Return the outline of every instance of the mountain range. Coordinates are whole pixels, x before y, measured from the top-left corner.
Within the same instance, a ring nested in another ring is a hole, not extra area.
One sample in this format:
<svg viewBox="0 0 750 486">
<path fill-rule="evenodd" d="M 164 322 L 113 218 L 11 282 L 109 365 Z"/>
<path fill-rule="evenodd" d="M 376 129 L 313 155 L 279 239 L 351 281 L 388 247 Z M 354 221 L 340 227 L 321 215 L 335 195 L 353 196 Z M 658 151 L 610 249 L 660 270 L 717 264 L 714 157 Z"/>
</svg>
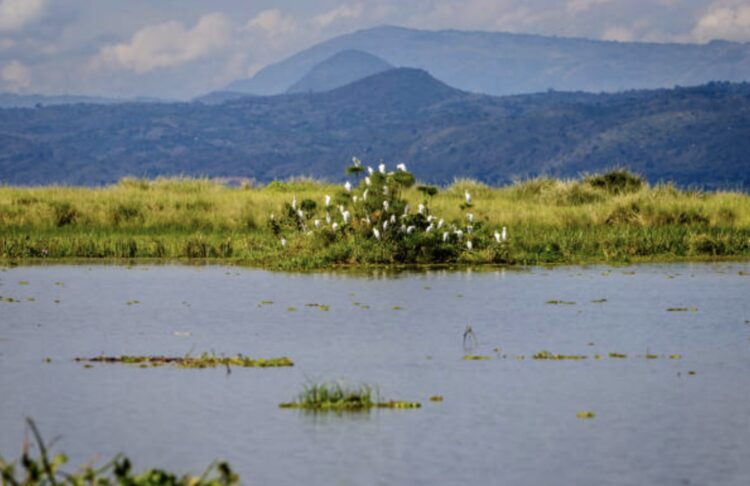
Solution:
<svg viewBox="0 0 750 486">
<path fill-rule="evenodd" d="M 548 90 L 602 92 L 698 85 L 713 81 L 745 81 L 750 79 L 750 44 L 716 41 L 705 44 L 687 44 L 620 42 L 523 34 L 450 30 L 430 31 L 388 26 L 383 26 L 339 36 L 313 46 L 277 63 L 268 66 L 249 79 L 238 80 L 226 87 L 225 91 L 259 95 L 272 95 L 286 92 L 323 62 L 339 53 L 354 50 L 368 53 L 394 66 L 424 69 L 443 82 L 465 91 L 497 95 L 543 92 Z M 338 87 L 328 84 L 327 89 Z"/>
<path fill-rule="evenodd" d="M 569 177 L 621 165 L 644 175 L 651 181 L 671 180 L 681 185 L 699 185 L 706 188 L 750 186 L 750 83 L 711 83 L 697 87 L 630 91 L 614 94 L 552 91 L 534 94 L 498 97 L 471 93 L 448 86 L 420 69 L 389 69 L 329 91 L 242 97 L 218 103 L 128 103 L 112 105 L 83 104 L 0 110 L 0 182 L 12 184 L 42 184 L 59 183 L 93 185 L 111 183 L 124 176 L 151 177 L 169 175 L 249 177 L 264 182 L 303 174 L 339 182 L 344 179 L 342 167 L 356 155 L 368 164 L 405 162 L 420 180 L 441 184 L 451 182 L 456 177 L 473 177 L 495 185 L 538 175 Z"/>
</svg>

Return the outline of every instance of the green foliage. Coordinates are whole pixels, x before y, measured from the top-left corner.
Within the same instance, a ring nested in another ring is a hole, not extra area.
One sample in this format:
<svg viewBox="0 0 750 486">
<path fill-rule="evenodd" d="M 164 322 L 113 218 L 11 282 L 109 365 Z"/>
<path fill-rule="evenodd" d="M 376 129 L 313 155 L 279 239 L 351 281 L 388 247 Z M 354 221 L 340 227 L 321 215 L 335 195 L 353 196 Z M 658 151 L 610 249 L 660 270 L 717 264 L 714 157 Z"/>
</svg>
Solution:
<svg viewBox="0 0 750 486">
<path fill-rule="evenodd" d="M 301 237 L 310 241 L 319 249 L 332 248 L 345 249 L 346 256 L 340 254 L 335 259 L 360 263 L 432 264 L 474 260 L 478 263 L 510 261 L 508 242 L 497 230 L 493 233 L 471 212 L 460 213 L 460 218 L 449 221 L 432 213 L 428 206 L 420 202 L 415 211 L 403 196 L 415 183 L 415 177 L 401 163 L 395 172 L 386 172 L 385 165 L 381 164 L 378 171 L 368 168 L 369 175 L 356 187 L 347 182 L 344 191 L 338 192 L 333 200 L 326 196 L 323 210 L 319 213 L 314 203 L 298 208 L 296 196 L 291 204 L 285 203 L 282 208 L 283 218 L 275 222 L 272 229 L 277 236 L 282 236 L 282 245 L 286 244 L 287 238 Z M 463 256 L 467 253 L 480 252 L 481 258 Z M 461 209 L 468 209 L 472 206 L 462 205 Z M 428 193 L 433 191 L 425 190 L 420 192 Z"/>
</svg>

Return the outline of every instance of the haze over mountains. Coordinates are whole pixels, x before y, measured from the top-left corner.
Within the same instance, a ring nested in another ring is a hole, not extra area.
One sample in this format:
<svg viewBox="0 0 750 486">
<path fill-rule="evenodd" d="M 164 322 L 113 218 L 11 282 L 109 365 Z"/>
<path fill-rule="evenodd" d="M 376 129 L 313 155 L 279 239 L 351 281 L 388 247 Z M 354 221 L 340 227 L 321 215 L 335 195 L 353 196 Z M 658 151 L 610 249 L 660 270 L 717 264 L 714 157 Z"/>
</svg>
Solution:
<svg viewBox="0 0 750 486">
<path fill-rule="evenodd" d="M 612 92 L 625 90 L 697 85 L 713 81 L 742 81 L 750 79 L 750 44 L 716 41 L 706 44 L 677 44 L 631 43 L 491 32 L 472 32 L 452 30 L 430 31 L 385 26 L 355 32 L 328 40 L 263 69 L 252 78 L 231 83 L 225 90 L 258 95 L 283 94 L 320 63 L 342 51 L 355 50 L 367 52 L 395 66 L 421 68 L 447 84 L 466 91 L 498 95 L 542 92 L 551 89 L 565 91 Z"/>
<path fill-rule="evenodd" d="M 93 105 L 88 104 L 0 110 L 0 181 L 12 184 L 105 184 L 129 175 L 148 177 L 167 175 L 215 176 L 246 176 L 263 182 L 302 174 L 342 181 L 344 165 L 356 154 L 368 164 L 406 162 L 420 180 L 448 184 L 455 177 L 474 177 L 496 185 L 541 174 L 568 178 L 618 165 L 629 167 L 653 181 L 672 180 L 679 184 L 709 187 L 750 186 L 750 84 L 714 83 L 700 87 L 626 92 L 617 94 L 549 93 L 501 97 L 473 94 L 452 88 L 421 70 L 401 68 L 385 71 L 328 92 L 242 98 L 215 105 L 197 103 Z"/>
</svg>

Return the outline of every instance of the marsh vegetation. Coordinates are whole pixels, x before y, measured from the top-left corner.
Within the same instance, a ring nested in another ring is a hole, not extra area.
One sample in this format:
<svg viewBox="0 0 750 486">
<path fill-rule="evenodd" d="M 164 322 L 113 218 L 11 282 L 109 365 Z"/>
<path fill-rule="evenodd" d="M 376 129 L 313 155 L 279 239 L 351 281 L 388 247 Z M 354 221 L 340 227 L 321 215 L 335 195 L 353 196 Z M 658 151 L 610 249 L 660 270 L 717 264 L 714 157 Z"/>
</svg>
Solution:
<svg viewBox="0 0 750 486">
<path fill-rule="evenodd" d="M 263 267 L 297 269 L 344 265 L 491 263 L 518 264 L 612 262 L 746 258 L 750 256 L 750 197 L 740 193 L 687 191 L 668 185 L 648 186 L 639 177 L 618 171 L 566 181 L 538 178 L 495 189 L 472 180 L 458 180 L 444 189 L 420 185 L 408 175 L 373 173 L 370 184 L 392 190 L 388 196 L 371 188 L 364 202 L 365 174 L 352 174 L 352 190 L 304 178 L 271 183 L 263 187 L 229 187 L 204 179 L 125 179 L 116 185 L 99 188 L 55 187 L 0 187 L 0 257 L 7 261 L 51 259 L 179 259 L 231 262 Z M 362 218 L 379 223 L 380 240 L 369 227 L 365 232 Z M 508 228 L 504 245 L 493 245 L 495 231 Z M 295 221 L 289 210 L 294 200 L 303 214 L 302 221 Z M 471 238 L 473 249 L 467 246 L 466 226 L 471 225 L 479 237 Z M 342 228 L 343 218 L 339 205 L 349 212 L 349 231 Z M 326 228 L 315 228 L 315 220 L 325 222 L 326 211 L 333 218 Z M 413 227 L 410 234 L 400 237 L 402 226 Z M 450 228 L 449 242 L 442 241 L 443 233 Z M 467 208 L 466 193 L 472 197 L 471 208 Z M 444 226 L 439 232 L 436 227 L 442 218 Z M 420 204 L 426 208 L 420 219 Z M 302 222 L 307 232 L 298 231 Z"/>
</svg>

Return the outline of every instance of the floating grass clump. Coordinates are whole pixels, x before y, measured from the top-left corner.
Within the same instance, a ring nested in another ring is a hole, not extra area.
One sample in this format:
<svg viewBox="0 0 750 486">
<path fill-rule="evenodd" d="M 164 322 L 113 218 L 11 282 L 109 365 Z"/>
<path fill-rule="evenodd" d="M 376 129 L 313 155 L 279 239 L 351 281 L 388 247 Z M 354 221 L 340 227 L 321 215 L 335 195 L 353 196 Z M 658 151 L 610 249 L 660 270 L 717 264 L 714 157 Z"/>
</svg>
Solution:
<svg viewBox="0 0 750 486">
<path fill-rule="evenodd" d="M 296 401 L 281 403 L 279 408 L 291 408 L 318 411 L 367 411 L 374 408 L 405 409 L 422 407 L 419 402 L 394 401 L 381 401 L 373 387 L 369 385 L 349 386 L 339 383 L 325 383 L 306 386 L 298 396 Z"/>
<path fill-rule="evenodd" d="M 118 363 L 133 365 L 138 365 L 142 367 L 171 365 L 181 368 L 213 368 L 221 366 L 250 367 L 289 367 L 294 365 L 293 361 L 286 357 L 265 359 L 261 358 L 255 359 L 239 354 L 232 356 L 219 356 L 212 354 L 204 353 L 199 356 L 170 357 L 166 356 L 106 356 L 102 355 L 90 358 L 75 358 L 76 362 L 111 364 Z"/>
<path fill-rule="evenodd" d="M 465 355 L 462 360 L 471 361 L 477 361 L 490 360 L 494 359 L 490 356 L 482 355 Z"/>
<path fill-rule="evenodd" d="M 596 417 L 596 415 L 594 411 L 579 411 L 576 415 L 577 418 L 582 419 L 592 419 Z"/>
<path fill-rule="evenodd" d="M 584 355 L 567 355 L 550 353 L 549 351 L 544 350 L 533 354 L 532 358 L 536 360 L 584 360 L 588 357 Z"/>
<path fill-rule="evenodd" d="M 695 307 L 671 307 L 666 309 L 668 313 L 669 312 L 697 312 L 699 308 Z"/>
<path fill-rule="evenodd" d="M 0 476 L 3 485 L 14 486 L 55 486 L 60 485 L 81 486 L 85 485 L 110 486 L 228 486 L 239 485 L 239 477 L 226 462 L 214 462 L 199 476 L 179 475 L 160 469 L 150 469 L 140 473 L 134 473 L 129 459 L 122 455 L 116 456 L 102 467 L 96 468 L 91 464 L 86 464 L 73 473 L 61 470 L 68 461 L 66 454 L 58 454 L 51 456 L 33 420 L 27 418 L 27 424 L 33 434 L 39 454 L 36 458 L 30 454 L 30 444 L 24 442 L 21 456 L 19 460 L 7 462 L 0 456 Z"/>
<path fill-rule="evenodd" d="M 577 303 L 573 301 L 553 300 L 549 300 L 545 302 L 546 304 L 557 305 L 574 305 Z"/>
</svg>

